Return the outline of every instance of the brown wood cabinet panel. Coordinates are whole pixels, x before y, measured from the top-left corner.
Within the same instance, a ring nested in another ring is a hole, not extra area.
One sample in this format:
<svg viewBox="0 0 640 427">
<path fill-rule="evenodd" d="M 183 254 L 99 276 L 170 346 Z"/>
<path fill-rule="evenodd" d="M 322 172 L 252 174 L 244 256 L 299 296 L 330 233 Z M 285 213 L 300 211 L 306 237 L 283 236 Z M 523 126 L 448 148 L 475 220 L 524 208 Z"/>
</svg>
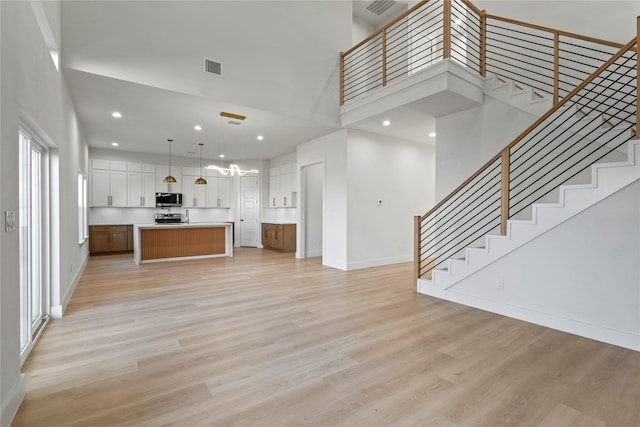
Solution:
<svg viewBox="0 0 640 427">
<path fill-rule="evenodd" d="M 89 226 L 89 249 L 91 254 L 118 252 L 132 251 L 133 247 L 132 240 L 130 244 L 128 239 L 132 238 L 132 229 L 130 234 L 127 225 L 100 225 L 98 226 Z"/>
<path fill-rule="evenodd" d="M 295 252 L 296 248 L 296 224 L 282 224 L 262 223 L 262 243 L 264 248 L 285 252 Z"/>
<path fill-rule="evenodd" d="M 144 229 L 140 230 L 140 246 L 141 260 L 172 258 L 207 255 L 224 254 L 226 250 L 225 237 L 226 231 L 226 227 L 208 227 L 204 228 L 178 228 L 156 229 Z"/>
</svg>

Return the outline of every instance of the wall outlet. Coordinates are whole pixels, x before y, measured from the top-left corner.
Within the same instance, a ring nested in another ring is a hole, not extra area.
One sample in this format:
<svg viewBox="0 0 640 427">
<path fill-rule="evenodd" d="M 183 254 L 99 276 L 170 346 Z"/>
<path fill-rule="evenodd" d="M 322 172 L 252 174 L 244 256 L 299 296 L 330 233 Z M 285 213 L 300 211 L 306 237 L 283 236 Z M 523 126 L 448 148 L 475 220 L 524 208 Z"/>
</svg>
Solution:
<svg viewBox="0 0 640 427">
<path fill-rule="evenodd" d="M 502 279 L 498 279 L 496 282 L 496 289 L 504 290 L 504 280 Z"/>
<path fill-rule="evenodd" d="M 5 231 L 8 232 L 15 231 L 16 229 L 15 211 L 5 211 Z"/>
</svg>

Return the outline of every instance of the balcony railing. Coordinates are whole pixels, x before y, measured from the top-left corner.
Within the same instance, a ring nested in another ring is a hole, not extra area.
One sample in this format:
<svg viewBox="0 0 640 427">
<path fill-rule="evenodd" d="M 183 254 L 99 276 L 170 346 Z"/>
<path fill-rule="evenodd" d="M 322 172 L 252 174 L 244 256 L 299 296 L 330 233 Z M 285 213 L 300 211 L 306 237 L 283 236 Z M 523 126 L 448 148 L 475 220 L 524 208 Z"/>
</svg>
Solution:
<svg viewBox="0 0 640 427">
<path fill-rule="evenodd" d="M 484 76 L 489 72 L 534 89 L 539 96 L 551 96 L 555 104 L 621 48 L 622 44 L 607 41 L 492 15 L 479 9 L 467 0 L 425 0 L 417 5 L 341 55 L 341 105 L 359 98 L 375 90 L 419 72 L 439 61 L 450 59 Z"/>
</svg>

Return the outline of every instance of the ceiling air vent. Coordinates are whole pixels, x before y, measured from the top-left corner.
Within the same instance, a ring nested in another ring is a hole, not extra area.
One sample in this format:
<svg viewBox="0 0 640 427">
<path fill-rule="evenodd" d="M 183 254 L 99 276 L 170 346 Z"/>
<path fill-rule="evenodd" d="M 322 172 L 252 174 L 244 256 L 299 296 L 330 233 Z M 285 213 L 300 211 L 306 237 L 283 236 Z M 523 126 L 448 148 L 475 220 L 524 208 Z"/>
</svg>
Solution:
<svg viewBox="0 0 640 427">
<path fill-rule="evenodd" d="M 205 58 L 205 72 L 211 73 L 220 76 L 222 76 L 222 64 L 221 62 L 208 59 Z"/>
<path fill-rule="evenodd" d="M 379 16 L 382 14 L 395 4 L 397 2 L 394 0 L 376 0 L 371 2 L 366 6 L 366 10 L 367 10 Z"/>
</svg>

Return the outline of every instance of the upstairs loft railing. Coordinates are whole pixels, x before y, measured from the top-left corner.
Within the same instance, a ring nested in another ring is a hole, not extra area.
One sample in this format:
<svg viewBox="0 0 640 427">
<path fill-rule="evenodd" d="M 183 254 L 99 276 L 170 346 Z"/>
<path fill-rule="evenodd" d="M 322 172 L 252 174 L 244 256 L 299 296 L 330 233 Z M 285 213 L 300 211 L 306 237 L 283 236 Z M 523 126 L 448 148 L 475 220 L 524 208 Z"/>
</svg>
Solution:
<svg viewBox="0 0 640 427">
<path fill-rule="evenodd" d="M 414 267 L 417 278 L 431 279 L 432 270 L 471 245 L 479 244 L 487 233 L 506 234 L 508 219 L 522 211 L 561 185 L 589 169 L 591 165 L 623 150 L 625 145 L 637 134 L 640 113 L 637 107 L 640 83 L 638 47 L 640 43 L 640 17 L 637 18 L 638 36 L 623 47 L 537 121 L 424 216 L 415 218 L 415 246 Z"/>
<path fill-rule="evenodd" d="M 340 101 L 341 105 L 359 98 L 392 82 L 419 72 L 443 59 L 451 59 L 483 76 L 492 73 L 533 89 L 538 96 L 550 96 L 554 105 L 624 45 L 501 17 L 480 10 L 467 0 L 425 0 L 417 5 L 341 55 L 341 82 Z"/>
</svg>

